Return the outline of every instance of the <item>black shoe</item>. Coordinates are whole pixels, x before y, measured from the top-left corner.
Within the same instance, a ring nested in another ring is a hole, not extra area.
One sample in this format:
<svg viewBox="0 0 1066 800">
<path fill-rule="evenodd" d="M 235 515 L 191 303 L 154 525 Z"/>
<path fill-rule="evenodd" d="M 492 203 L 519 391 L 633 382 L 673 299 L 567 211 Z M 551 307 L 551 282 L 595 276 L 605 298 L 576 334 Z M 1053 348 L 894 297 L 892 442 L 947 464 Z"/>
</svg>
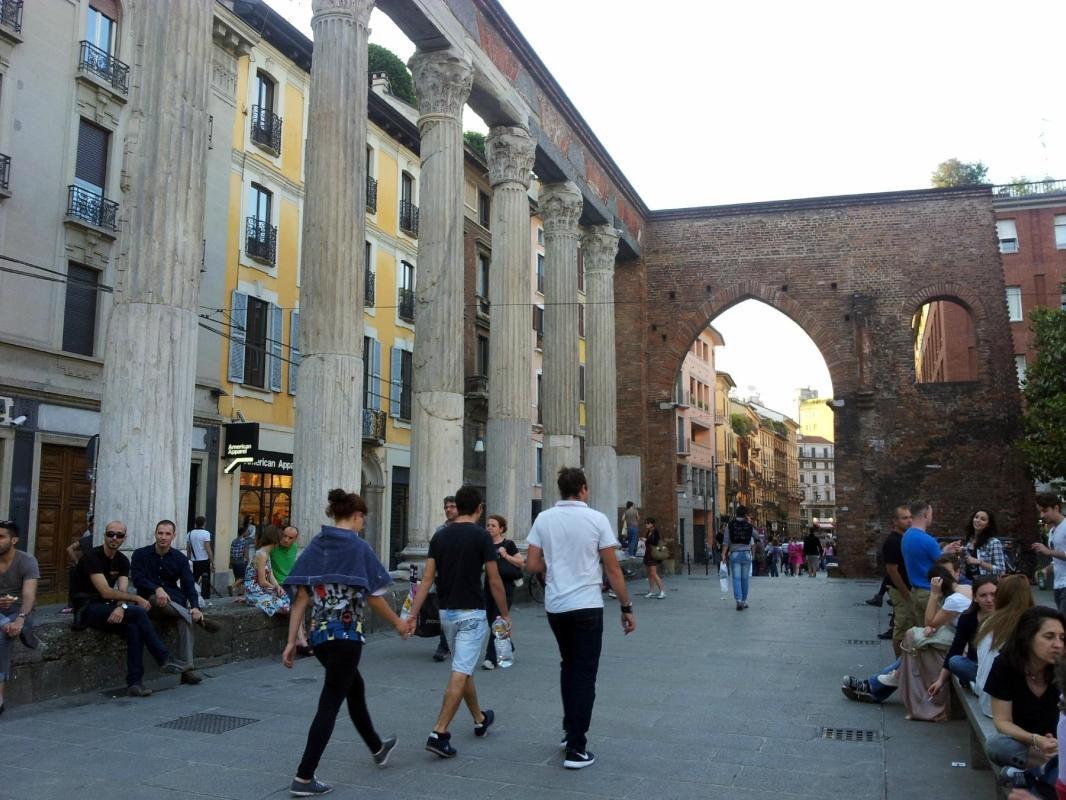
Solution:
<svg viewBox="0 0 1066 800">
<path fill-rule="evenodd" d="M 23 645 L 29 649 L 36 650 L 40 644 L 40 640 L 35 634 L 32 629 L 25 629 L 20 632 L 19 637 Z"/>
<path fill-rule="evenodd" d="M 382 746 L 380 750 L 372 755 L 377 766 L 384 768 L 392 751 L 396 746 L 398 741 L 396 735 L 391 735 L 382 740 Z"/>
<path fill-rule="evenodd" d="M 1025 770 L 1016 767 L 1008 766 L 1002 768 L 997 775 L 997 783 L 1001 786 L 1009 788 L 1018 788 L 1025 789 L 1029 787 Z"/>
<path fill-rule="evenodd" d="M 879 596 L 876 596 L 867 600 L 864 602 L 868 605 L 876 607 L 881 607 L 883 604 L 883 598 Z"/>
<path fill-rule="evenodd" d="M 564 768 L 569 769 L 582 769 L 595 763 L 595 755 L 589 751 L 581 752 L 574 750 L 568 748 L 563 764 Z"/>
<path fill-rule="evenodd" d="M 212 619 L 207 618 L 206 616 L 202 616 L 199 623 L 208 633 L 215 633 L 221 630 L 221 624 Z M 332 787 L 327 788 L 331 791 Z M 326 786 L 324 783 L 320 785 Z"/>
<path fill-rule="evenodd" d="M 132 684 L 127 689 L 127 695 L 131 697 L 147 697 L 152 695 L 153 691 L 149 688 L 145 687 L 140 684 Z"/>
<path fill-rule="evenodd" d="M 483 737 L 487 734 L 489 727 L 494 723 L 494 712 L 490 709 L 483 709 L 483 721 L 479 724 L 475 725 L 474 732 L 475 736 L 479 737 Z"/>
<path fill-rule="evenodd" d="M 451 758 L 457 756 L 457 751 L 450 743 L 450 733 L 438 733 L 434 732 L 427 740 L 425 748 L 426 750 L 435 754 L 442 758 Z"/>
<path fill-rule="evenodd" d="M 302 782 L 294 779 L 290 786 L 290 794 L 297 797 L 316 796 L 327 794 L 333 790 L 332 786 L 319 781 L 314 777 L 308 782 Z"/>
<path fill-rule="evenodd" d="M 195 670 L 193 669 L 187 669 L 182 672 L 180 682 L 183 684 L 195 685 L 201 683 L 203 680 L 203 675 Z"/>
<path fill-rule="evenodd" d="M 451 656 L 450 650 L 446 647 L 442 647 L 438 646 L 437 650 L 433 653 L 433 660 L 437 662 L 441 662 L 445 660 L 450 654 Z"/>
<path fill-rule="evenodd" d="M 882 633 L 878 634 L 877 638 L 881 640 L 891 640 L 893 637 L 893 631 L 894 630 L 890 629 Z"/>
</svg>

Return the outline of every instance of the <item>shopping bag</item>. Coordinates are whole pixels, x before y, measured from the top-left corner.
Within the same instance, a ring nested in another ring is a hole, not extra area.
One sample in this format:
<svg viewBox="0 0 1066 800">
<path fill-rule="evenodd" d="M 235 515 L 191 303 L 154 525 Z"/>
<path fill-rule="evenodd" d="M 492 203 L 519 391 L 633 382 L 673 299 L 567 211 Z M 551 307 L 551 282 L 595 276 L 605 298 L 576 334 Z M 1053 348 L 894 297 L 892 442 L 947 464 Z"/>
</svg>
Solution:
<svg viewBox="0 0 1066 800">
<path fill-rule="evenodd" d="M 725 561 L 722 561 L 719 568 L 720 590 L 723 595 L 727 594 L 729 591 L 729 578 L 728 569 Z"/>
<path fill-rule="evenodd" d="M 423 638 L 432 638 L 439 637 L 441 632 L 440 616 L 438 596 L 434 591 L 426 595 L 426 600 L 419 612 L 415 632 L 415 636 Z"/>
</svg>

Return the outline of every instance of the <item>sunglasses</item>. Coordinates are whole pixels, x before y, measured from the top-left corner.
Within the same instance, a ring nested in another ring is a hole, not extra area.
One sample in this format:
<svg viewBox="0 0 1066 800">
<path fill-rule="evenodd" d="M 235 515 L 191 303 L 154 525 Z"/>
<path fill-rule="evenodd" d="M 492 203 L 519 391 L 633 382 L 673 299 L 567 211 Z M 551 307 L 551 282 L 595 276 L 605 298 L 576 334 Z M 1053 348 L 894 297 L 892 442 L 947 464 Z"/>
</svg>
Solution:
<svg viewBox="0 0 1066 800">
<path fill-rule="evenodd" d="M 126 538 L 126 534 L 122 533 L 107 531 L 109 532 L 105 532 L 105 538 L 111 538 L 122 539 Z"/>
</svg>

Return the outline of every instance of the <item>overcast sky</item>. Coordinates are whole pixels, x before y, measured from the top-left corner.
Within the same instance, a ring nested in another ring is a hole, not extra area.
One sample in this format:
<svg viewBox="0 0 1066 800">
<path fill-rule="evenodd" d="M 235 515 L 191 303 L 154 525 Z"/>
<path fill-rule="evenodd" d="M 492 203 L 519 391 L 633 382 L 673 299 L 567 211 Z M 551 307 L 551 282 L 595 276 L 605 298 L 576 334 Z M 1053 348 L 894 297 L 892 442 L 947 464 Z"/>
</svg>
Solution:
<svg viewBox="0 0 1066 800">
<path fill-rule="evenodd" d="M 1061 37 L 1066 28 L 1066 1 L 1024 0 L 1013 3 L 900 0 L 894 3 L 826 2 L 697 3 L 690 0 L 502 0 L 502 4 L 649 207 L 653 209 L 923 188 L 938 163 L 951 157 L 987 163 L 991 182 L 1007 182 L 1021 176 L 1066 178 L 1066 116 Z M 810 384 L 828 390 L 828 376 L 813 344 L 793 324 L 788 335 L 777 312 L 750 302 L 714 321 L 728 343 L 718 358 L 732 370 L 739 386 L 758 385 L 766 403 L 787 413 L 797 386 Z M 371 39 L 407 59 L 414 47 L 381 11 L 373 11 Z M 310 34 L 311 0 L 269 0 L 287 18 Z"/>
</svg>

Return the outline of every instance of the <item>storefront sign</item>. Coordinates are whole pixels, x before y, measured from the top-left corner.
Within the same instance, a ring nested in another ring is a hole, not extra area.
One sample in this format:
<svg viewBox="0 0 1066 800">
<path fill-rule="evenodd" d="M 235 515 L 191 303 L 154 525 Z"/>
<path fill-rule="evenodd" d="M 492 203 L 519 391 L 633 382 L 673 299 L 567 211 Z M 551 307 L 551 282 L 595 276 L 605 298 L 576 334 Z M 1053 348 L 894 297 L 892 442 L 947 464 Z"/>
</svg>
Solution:
<svg viewBox="0 0 1066 800">
<path fill-rule="evenodd" d="M 289 453 L 256 450 L 253 454 L 251 462 L 241 464 L 242 472 L 267 473 L 286 475 L 291 475 L 293 467 L 293 455 Z"/>
<path fill-rule="evenodd" d="M 229 459 L 248 457 L 258 450 L 259 442 L 259 423 L 232 423 L 223 425 L 226 431 L 224 458 Z"/>
</svg>

